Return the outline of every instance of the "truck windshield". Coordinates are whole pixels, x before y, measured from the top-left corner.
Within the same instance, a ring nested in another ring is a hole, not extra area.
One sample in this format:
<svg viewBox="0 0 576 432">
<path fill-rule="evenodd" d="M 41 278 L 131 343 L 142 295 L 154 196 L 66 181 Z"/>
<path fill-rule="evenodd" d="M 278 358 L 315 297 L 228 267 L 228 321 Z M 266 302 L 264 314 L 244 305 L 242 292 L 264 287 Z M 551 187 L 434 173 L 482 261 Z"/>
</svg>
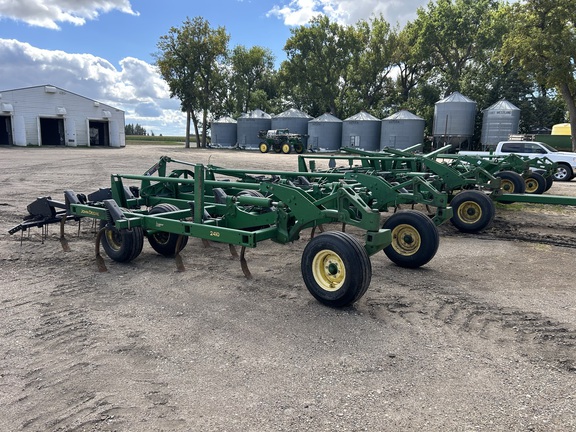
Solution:
<svg viewBox="0 0 576 432">
<path fill-rule="evenodd" d="M 551 146 L 545 143 L 539 142 L 541 144 L 547 149 L 552 152 L 558 152 L 558 150 Z"/>
</svg>

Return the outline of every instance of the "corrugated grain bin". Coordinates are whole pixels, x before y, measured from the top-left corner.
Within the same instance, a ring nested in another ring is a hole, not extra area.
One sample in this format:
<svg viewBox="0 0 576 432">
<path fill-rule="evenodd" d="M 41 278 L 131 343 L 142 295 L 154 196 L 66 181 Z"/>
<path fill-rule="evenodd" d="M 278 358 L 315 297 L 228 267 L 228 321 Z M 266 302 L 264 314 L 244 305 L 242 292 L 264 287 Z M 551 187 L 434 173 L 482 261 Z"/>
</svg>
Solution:
<svg viewBox="0 0 576 432">
<path fill-rule="evenodd" d="M 381 120 L 364 111 L 359 113 L 344 120 L 342 126 L 342 147 L 353 147 L 368 151 L 378 151 L 380 147 L 381 125 Z"/>
<path fill-rule="evenodd" d="M 402 110 L 382 120 L 380 146 L 381 151 L 386 147 L 399 149 L 403 149 L 423 142 L 424 136 L 425 120 L 405 110 Z"/>
<path fill-rule="evenodd" d="M 335 151 L 339 149 L 342 141 L 342 120 L 328 113 L 326 113 L 308 122 L 308 144 L 309 148 L 318 151 Z"/>
<path fill-rule="evenodd" d="M 212 122 L 211 131 L 211 144 L 215 146 L 230 147 L 235 146 L 237 139 L 237 121 L 230 117 L 223 117 L 219 119 Z"/>
<path fill-rule="evenodd" d="M 483 117 L 481 137 L 481 144 L 484 146 L 494 146 L 499 142 L 509 139 L 509 135 L 518 133 L 520 117 L 520 109 L 511 103 L 505 100 L 500 100 L 483 111 Z"/>
<path fill-rule="evenodd" d="M 463 141 L 473 136 L 474 130 L 476 111 L 476 103 L 458 92 L 454 92 L 443 100 L 436 102 L 435 106 L 434 115 L 433 134 L 435 138 L 444 138 L 448 142 L 452 142 L 455 138 L 454 142 Z"/>
<path fill-rule="evenodd" d="M 295 133 L 304 135 L 308 133 L 308 122 L 313 118 L 306 113 L 293 108 L 272 117 L 271 124 L 271 129 L 289 129 L 290 133 Z"/>
<path fill-rule="evenodd" d="M 257 137 L 260 130 L 267 130 L 271 129 L 271 116 L 263 111 L 258 109 L 242 115 L 237 121 L 237 141 L 240 147 L 250 149 L 258 149 L 261 140 Z"/>
</svg>

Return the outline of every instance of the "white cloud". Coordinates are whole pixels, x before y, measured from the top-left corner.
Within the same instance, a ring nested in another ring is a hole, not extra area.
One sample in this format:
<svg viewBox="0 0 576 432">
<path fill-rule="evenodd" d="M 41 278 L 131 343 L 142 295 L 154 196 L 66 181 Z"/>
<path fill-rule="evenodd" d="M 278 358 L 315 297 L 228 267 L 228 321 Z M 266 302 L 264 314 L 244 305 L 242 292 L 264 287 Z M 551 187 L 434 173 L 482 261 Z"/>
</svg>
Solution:
<svg viewBox="0 0 576 432">
<path fill-rule="evenodd" d="M 62 51 L 41 49 L 19 41 L 10 39 L 0 39 L 0 64 L 2 64 L 3 77 L 0 91 L 39 85 L 51 84 L 86 97 L 94 99 L 125 111 L 127 123 L 138 123 L 157 134 L 170 135 L 184 135 L 185 116 L 180 109 L 180 101 L 170 98 L 168 86 L 159 74 L 154 66 L 136 58 L 128 57 L 120 61 L 120 70 L 106 60 L 90 54 L 73 54 Z"/>
<path fill-rule="evenodd" d="M 75 25 L 81 25 L 85 24 L 86 20 L 94 20 L 102 13 L 106 13 L 114 10 L 118 10 L 124 13 L 139 15 L 133 10 L 129 0 L 0 0 L 0 18 L 7 18 L 24 22 L 30 25 L 52 29 L 60 29 L 59 23 L 69 23 Z"/>
<path fill-rule="evenodd" d="M 402 25 L 415 18 L 418 7 L 426 6 L 426 0 L 290 0 L 274 7 L 268 12 L 268 16 L 275 16 L 283 20 L 284 24 L 290 26 L 297 26 L 306 24 L 313 17 L 320 14 L 328 16 L 331 20 L 343 24 L 355 24 L 358 20 L 367 19 L 381 14 L 387 21 L 394 25 L 398 22 Z"/>
</svg>

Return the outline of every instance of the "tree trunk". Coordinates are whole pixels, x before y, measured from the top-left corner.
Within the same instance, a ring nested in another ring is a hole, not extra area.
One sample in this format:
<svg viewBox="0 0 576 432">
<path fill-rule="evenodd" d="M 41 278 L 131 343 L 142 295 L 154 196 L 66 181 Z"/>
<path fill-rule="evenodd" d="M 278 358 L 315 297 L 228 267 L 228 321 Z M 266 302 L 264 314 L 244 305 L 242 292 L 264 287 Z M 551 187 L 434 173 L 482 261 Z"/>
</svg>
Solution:
<svg viewBox="0 0 576 432">
<path fill-rule="evenodd" d="M 188 110 L 186 111 L 187 115 L 186 124 L 185 143 L 185 148 L 190 148 L 190 119 L 191 121 L 190 114 L 190 110 Z"/>
<path fill-rule="evenodd" d="M 202 147 L 205 148 L 207 143 L 207 118 L 208 114 L 207 109 L 203 109 L 202 128 Z"/>
<path fill-rule="evenodd" d="M 198 119 L 195 114 L 196 113 L 192 112 L 192 120 L 194 125 L 196 140 L 196 146 L 199 147 L 200 147 L 200 136 L 198 126 Z"/>
<path fill-rule="evenodd" d="M 571 128 L 571 141 L 572 151 L 576 151 L 576 106 L 575 97 L 570 90 L 568 83 L 563 83 L 560 87 L 560 91 L 565 102 L 568 108 L 569 116 L 569 121 Z"/>
</svg>

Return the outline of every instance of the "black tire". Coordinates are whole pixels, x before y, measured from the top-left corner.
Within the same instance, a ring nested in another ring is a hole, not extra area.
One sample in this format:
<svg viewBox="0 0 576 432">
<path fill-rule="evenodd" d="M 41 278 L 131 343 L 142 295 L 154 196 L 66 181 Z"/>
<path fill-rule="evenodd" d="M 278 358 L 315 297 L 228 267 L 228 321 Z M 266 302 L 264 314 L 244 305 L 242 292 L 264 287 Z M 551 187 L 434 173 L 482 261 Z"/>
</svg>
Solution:
<svg viewBox="0 0 576 432">
<path fill-rule="evenodd" d="M 294 149 L 294 150 L 297 154 L 301 154 L 304 153 L 305 149 L 304 145 L 300 143 L 298 143 L 293 145 Z"/>
<path fill-rule="evenodd" d="M 382 228 L 392 230 L 392 243 L 384 249 L 384 252 L 391 261 L 401 267 L 410 268 L 417 268 L 429 262 L 436 254 L 439 244 L 439 234 L 437 228 L 428 216 L 418 211 L 412 210 L 404 210 L 393 214 L 384 223 Z"/>
<path fill-rule="evenodd" d="M 105 229 L 101 239 L 101 243 L 104 250 L 108 257 L 117 262 L 129 262 L 136 258 L 142 251 L 144 240 L 144 233 L 141 227 L 136 227 L 129 229 L 118 230 L 114 227 L 108 228 L 105 221 L 101 221 L 100 227 Z"/>
<path fill-rule="evenodd" d="M 450 204 L 453 210 L 453 217 L 450 219 L 452 224 L 460 231 L 466 233 L 477 233 L 488 227 L 492 224 L 495 214 L 495 204 L 484 192 L 472 190 L 473 191 L 463 191 L 457 194 L 452 200 Z"/>
<path fill-rule="evenodd" d="M 270 149 L 270 148 L 269 144 L 265 142 L 261 142 L 259 146 L 259 149 L 261 153 L 267 153 Z"/>
<path fill-rule="evenodd" d="M 370 283 L 372 272 L 370 260 L 365 249 L 358 240 L 346 233 L 333 231 L 323 233 L 315 237 L 307 244 L 302 255 L 301 264 L 301 271 L 304 282 L 312 296 L 325 305 L 332 307 L 342 307 L 352 304 L 364 295 Z"/>
<path fill-rule="evenodd" d="M 525 181 L 521 175 L 513 171 L 501 171 L 494 176 L 501 178 L 501 188 L 504 193 L 508 193 L 521 194 L 525 193 Z"/>
<path fill-rule="evenodd" d="M 573 173 L 572 169 L 569 164 L 563 163 L 559 163 L 558 166 L 556 173 L 554 175 L 554 179 L 557 181 L 570 181 L 573 177 Z"/>
<path fill-rule="evenodd" d="M 547 191 L 553 186 L 554 180 L 554 176 L 552 175 L 548 175 L 550 176 L 545 177 L 546 182 L 546 186 L 545 191 Z"/>
<path fill-rule="evenodd" d="M 282 149 L 282 145 L 279 143 L 274 143 L 273 146 L 273 151 L 276 153 L 281 153 Z"/>
<path fill-rule="evenodd" d="M 532 172 L 525 180 L 525 193 L 530 194 L 541 194 L 545 192 L 547 184 L 546 179 L 540 174 L 536 172 Z"/>
<path fill-rule="evenodd" d="M 180 246 L 178 252 L 176 249 L 177 244 L 180 236 L 177 234 L 158 231 L 147 236 L 149 243 L 154 250 L 161 255 L 168 257 L 173 257 L 185 247 L 188 241 L 188 236 L 184 236 L 180 242 Z M 179 211 L 178 207 L 171 204 L 162 203 L 155 206 L 150 210 L 149 215 L 153 215 L 175 211 Z"/>
<path fill-rule="evenodd" d="M 282 153 L 287 154 L 289 154 L 291 152 L 291 148 L 290 144 L 286 143 L 283 143 L 281 147 L 281 149 Z"/>
</svg>

